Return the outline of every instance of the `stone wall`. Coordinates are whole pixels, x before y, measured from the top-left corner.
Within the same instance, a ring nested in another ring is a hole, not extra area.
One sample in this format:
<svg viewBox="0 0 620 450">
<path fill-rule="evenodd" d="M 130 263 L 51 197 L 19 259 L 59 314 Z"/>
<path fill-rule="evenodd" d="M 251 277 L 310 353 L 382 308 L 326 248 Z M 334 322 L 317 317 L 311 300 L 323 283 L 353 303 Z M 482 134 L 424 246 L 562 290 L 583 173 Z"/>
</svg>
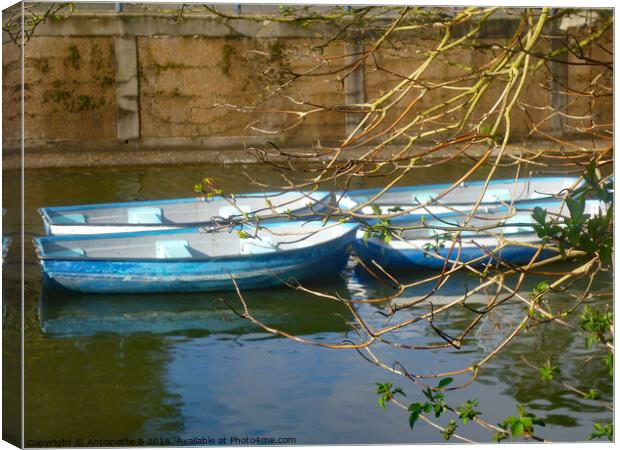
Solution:
<svg viewBox="0 0 620 450">
<path fill-rule="evenodd" d="M 262 63 L 277 64 L 275 53 L 285 47 L 300 54 L 291 70 L 300 71 L 310 70 L 313 62 L 308 50 L 313 41 L 299 38 L 283 39 L 267 39 L 196 37 L 138 37 L 141 136 L 145 138 L 161 138 L 219 136 L 237 136 L 257 133 L 248 128 L 248 124 L 271 131 L 285 126 L 296 117 L 280 114 L 265 114 L 249 111 L 239 111 L 228 105 L 251 106 L 270 95 L 257 71 L 257 66 Z M 293 133 L 283 133 L 300 141 L 321 136 L 342 136 L 344 129 L 344 119 L 341 114 L 331 113 L 319 118 L 311 117 L 306 125 Z M 343 104 L 343 89 L 335 83 L 326 84 L 324 79 L 312 79 L 296 83 L 296 89 L 302 92 L 309 101 L 321 104 Z M 259 108 L 285 109 L 287 105 L 279 101 L 265 101 Z M 254 66 L 248 61 L 249 52 L 262 55 Z M 343 52 L 342 47 L 329 50 Z"/>
<path fill-rule="evenodd" d="M 189 17 L 180 21 L 169 15 L 104 13 L 76 14 L 63 20 L 51 20 L 40 26 L 25 47 L 25 143 L 34 165 L 51 165 L 57 155 L 86 160 L 85 154 L 108 152 L 109 162 L 132 153 L 139 161 L 148 161 L 149 151 L 171 154 L 178 149 L 199 152 L 219 151 L 212 159 L 226 160 L 219 150 L 238 151 L 270 141 L 284 147 L 306 149 L 316 143 L 333 143 L 341 140 L 357 116 L 333 112 L 306 115 L 303 119 L 294 113 L 300 106 L 273 94 L 274 83 L 268 79 L 285 63 L 289 72 L 304 73 L 320 62 L 310 47 L 333 35 L 334 30 L 324 26 L 305 28 L 278 23 L 235 20 L 224 22 L 212 17 Z M 418 67 L 424 59 L 424 52 L 436 45 L 438 35 L 411 35 L 381 48 L 374 57 L 342 83 L 330 75 L 302 78 L 281 92 L 297 100 L 302 99 L 313 105 L 342 105 L 376 97 Z M 524 139 L 531 136 L 532 125 L 548 117 L 550 104 L 568 113 L 543 122 L 541 132 L 566 135 L 565 124 L 580 125 L 579 116 L 593 113 L 596 123 L 612 123 L 612 95 L 600 95 L 594 100 L 577 95 L 564 96 L 565 85 L 549 83 L 549 72 L 585 90 L 597 73 L 590 66 L 551 63 L 541 69 L 526 87 L 512 117 L 513 136 Z M 19 106 L 21 90 L 19 48 L 3 34 L 3 144 L 6 151 L 15 153 L 19 147 Z M 463 74 L 463 67 L 482 67 L 499 48 L 484 49 L 485 43 L 506 41 L 510 26 L 495 22 L 478 42 L 483 50 L 458 50 L 438 59 L 419 81 L 440 83 Z M 334 42 L 324 49 L 331 63 L 323 69 L 326 73 L 351 61 L 345 54 L 364 50 L 364 46 Z M 440 89 L 428 93 L 415 105 L 416 112 L 448 99 L 451 91 Z M 419 93 L 419 86 L 410 91 L 400 104 L 390 112 L 388 119 L 398 117 Z M 479 106 L 488 109 L 503 86 L 494 85 Z M 451 115 L 440 119 L 447 124 L 458 122 L 466 109 L 457 107 Z M 593 57 L 610 58 L 595 47 Z M 195 152 L 196 160 L 210 159 Z M 557 31 L 564 36 L 571 30 Z"/>
</svg>

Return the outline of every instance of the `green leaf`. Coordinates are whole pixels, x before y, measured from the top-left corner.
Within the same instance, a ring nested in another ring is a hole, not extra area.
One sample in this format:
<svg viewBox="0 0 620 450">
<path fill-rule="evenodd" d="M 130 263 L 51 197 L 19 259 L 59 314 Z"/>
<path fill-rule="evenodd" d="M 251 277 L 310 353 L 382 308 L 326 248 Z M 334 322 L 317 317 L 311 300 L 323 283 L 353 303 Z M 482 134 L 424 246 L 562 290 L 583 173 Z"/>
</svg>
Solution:
<svg viewBox="0 0 620 450">
<path fill-rule="evenodd" d="M 532 218 L 539 224 L 544 227 L 544 226 L 546 222 L 546 214 L 547 214 L 546 210 L 545 210 L 540 207 L 535 207 L 532 214 Z"/>
<path fill-rule="evenodd" d="M 437 388 L 441 388 L 440 389 L 448 385 L 453 382 L 453 378 L 449 377 L 448 377 L 439 381 Z"/>
<path fill-rule="evenodd" d="M 533 419 L 530 417 L 522 417 L 520 420 L 520 422 L 526 430 L 529 429 L 531 429 L 533 424 Z"/>
<path fill-rule="evenodd" d="M 590 389 L 587 393 L 584 394 L 584 398 L 594 400 L 596 400 L 600 398 L 600 394 L 598 391 L 594 389 Z"/>
<path fill-rule="evenodd" d="M 561 372 L 560 371 L 559 367 L 552 365 L 550 361 L 548 359 L 545 365 L 539 369 L 542 381 L 552 381 L 557 373 Z"/>
<path fill-rule="evenodd" d="M 397 394 L 401 394 L 401 395 L 406 397 L 406 395 L 404 391 L 399 387 L 392 389 L 392 396 L 395 396 Z"/>
<path fill-rule="evenodd" d="M 518 437 L 523 435 L 525 427 L 524 426 L 520 421 L 514 423 L 511 427 L 511 432 L 513 436 L 517 436 Z"/>
<path fill-rule="evenodd" d="M 566 204 L 570 212 L 571 220 L 574 223 L 580 223 L 582 220 L 585 207 L 585 197 L 581 197 L 581 201 L 570 198 L 566 199 Z"/>
<path fill-rule="evenodd" d="M 481 415 L 481 412 L 475 410 L 475 407 L 478 406 L 478 399 L 470 400 L 465 401 L 462 405 L 456 408 L 456 411 L 463 423 L 466 424 L 471 420 L 475 419 L 479 415 Z"/>
<path fill-rule="evenodd" d="M 429 404 L 424 404 L 417 402 L 409 405 L 408 410 L 409 412 L 410 410 L 409 423 L 410 427 L 413 428 L 421 413 L 426 407 Z"/>
<path fill-rule="evenodd" d="M 614 440 L 614 429 L 613 421 L 604 425 L 597 423 L 592 424 L 596 431 L 589 436 L 589 440 L 604 438 L 606 438 L 610 441 Z"/>
<path fill-rule="evenodd" d="M 442 434 L 445 440 L 449 440 L 454 433 L 457 427 L 456 421 L 454 420 L 450 420 L 450 422 L 446 426 Z"/>
<path fill-rule="evenodd" d="M 549 283 L 546 281 L 541 281 L 536 287 L 536 291 L 539 293 L 543 292 L 549 288 Z"/>
</svg>

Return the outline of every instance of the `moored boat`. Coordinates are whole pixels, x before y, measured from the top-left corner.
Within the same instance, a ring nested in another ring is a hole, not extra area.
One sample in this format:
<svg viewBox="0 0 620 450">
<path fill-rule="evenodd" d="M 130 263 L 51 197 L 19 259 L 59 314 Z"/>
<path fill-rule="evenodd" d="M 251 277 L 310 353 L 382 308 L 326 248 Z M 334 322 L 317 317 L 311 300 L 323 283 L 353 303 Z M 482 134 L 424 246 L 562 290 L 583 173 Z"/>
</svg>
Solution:
<svg viewBox="0 0 620 450">
<path fill-rule="evenodd" d="M 113 293 L 225 291 L 234 289 L 233 276 L 240 289 L 255 289 L 283 284 L 288 279 L 304 280 L 336 276 L 345 267 L 358 225 L 338 222 L 291 222 L 263 224 L 257 232 L 256 227 L 239 225 L 207 231 L 203 228 L 178 229 L 152 232 L 140 232 L 91 236 L 51 236 L 35 238 L 34 243 L 41 262 L 45 283 L 50 288 L 59 288 L 85 293 Z"/>
<path fill-rule="evenodd" d="M 358 240 L 354 245 L 354 250 L 360 258 L 368 263 L 374 261 L 384 268 L 396 271 L 414 268 L 435 269 L 442 268 L 447 260 L 451 263 L 456 261 L 474 266 L 481 266 L 491 261 L 512 264 L 527 264 L 534 258 L 541 260 L 557 255 L 556 251 L 548 248 L 538 252 L 541 241 L 533 227 L 532 211 L 539 203 L 533 202 L 520 205 L 516 213 L 509 214 L 505 211 L 497 211 L 489 213 L 478 213 L 467 222 L 466 228 L 462 229 L 457 239 L 456 233 L 464 223 L 466 214 L 431 220 L 416 228 L 406 229 L 387 242 L 379 237 L 365 236 L 363 229 L 358 232 Z M 542 204 L 550 217 L 569 216 L 568 206 L 561 202 Z M 585 214 L 593 215 L 604 209 L 604 203 L 596 200 L 587 200 L 585 206 Z"/>
<path fill-rule="evenodd" d="M 541 201 L 552 201 L 564 191 L 578 185 L 580 179 L 573 177 L 536 177 L 519 179 L 499 179 L 490 181 L 485 189 L 485 181 L 470 181 L 462 182 L 448 192 L 452 184 L 445 184 L 393 187 L 380 195 L 381 189 L 376 188 L 347 191 L 343 203 L 344 207 L 351 209 L 369 203 L 355 211 L 368 216 L 366 222 L 374 222 L 372 215 L 390 215 L 390 222 L 399 224 L 419 221 L 422 217 L 455 215 L 469 211 L 480 200 L 479 210 L 488 213 L 495 211 L 505 211 L 510 204 L 534 200 Z"/>
<path fill-rule="evenodd" d="M 292 191 L 280 193 L 249 193 L 226 197 L 221 196 L 113 203 L 39 208 L 47 235 L 76 235 L 99 234 L 151 231 L 204 226 L 260 218 L 261 222 L 286 220 L 282 214 L 292 217 L 319 215 L 327 209 L 331 198 L 330 193 L 321 191 L 309 192 Z"/>
</svg>

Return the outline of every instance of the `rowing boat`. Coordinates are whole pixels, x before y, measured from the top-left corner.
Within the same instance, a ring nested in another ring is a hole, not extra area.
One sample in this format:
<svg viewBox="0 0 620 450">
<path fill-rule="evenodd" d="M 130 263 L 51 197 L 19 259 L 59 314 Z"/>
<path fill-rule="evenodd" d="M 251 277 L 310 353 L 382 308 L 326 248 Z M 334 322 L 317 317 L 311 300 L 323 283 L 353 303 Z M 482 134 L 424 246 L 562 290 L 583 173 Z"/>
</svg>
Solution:
<svg viewBox="0 0 620 450">
<path fill-rule="evenodd" d="M 335 222 L 290 222 L 264 224 L 258 231 L 247 225 L 239 225 L 207 231 L 203 228 L 180 229 L 86 236 L 48 236 L 33 239 L 41 263 L 45 284 L 52 289 L 63 289 L 85 293 L 114 293 L 224 291 L 234 290 L 233 277 L 241 289 L 254 289 L 282 284 L 289 279 L 304 280 L 337 276 L 345 266 L 358 225 Z"/>
<path fill-rule="evenodd" d="M 489 213 L 478 212 L 467 224 L 465 228 L 461 228 L 466 218 L 465 214 L 432 220 L 403 231 L 389 241 L 373 236 L 365 235 L 363 229 L 358 232 L 358 240 L 354 245 L 355 253 L 367 264 L 377 263 L 383 268 L 396 271 L 414 268 L 433 269 L 442 268 L 447 260 L 451 263 L 467 263 L 473 266 L 479 266 L 492 262 L 502 262 L 508 264 L 526 264 L 533 260 L 542 260 L 559 254 L 555 251 L 548 248 L 538 251 L 542 241 L 534 231 L 532 213 L 538 202 L 520 204 L 516 213 L 511 214 L 506 211 L 496 211 Z M 567 206 L 562 202 L 544 204 L 548 217 L 558 217 L 570 215 Z M 587 200 L 585 206 L 585 214 L 595 215 L 604 209 L 604 204 L 596 200 Z"/>
<path fill-rule="evenodd" d="M 331 197 L 327 192 L 292 192 L 279 193 L 249 193 L 226 197 L 221 196 L 113 203 L 40 208 L 39 212 L 43 220 L 47 235 L 83 235 L 151 231 L 204 226 L 258 218 L 262 221 L 282 221 L 285 217 L 306 218 L 323 213 L 328 207 Z"/>
<path fill-rule="evenodd" d="M 420 221 L 422 217 L 437 216 L 448 216 L 470 211 L 479 200 L 480 210 L 489 213 L 507 211 L 506 205 L 534 200 L 541 201 L 557 201 L 556 197 L 579 184 L 579 179 L 572 177 L 536 177 L 524 179 L 499 179 L 490 181 L 485 189 L 485 181 L 468 181 L 458 184 L 451 190 L 452 184 L 445 184 L 393 187 L 383 193 L 377 188 L 348 191 L 340 194 L 340 207 L 350 209 L 363 215 L 362 219 L 369 223 L 379 220 L 374 215 L 389 216 L 391 222 L 400 224 Z"/>
</svg>

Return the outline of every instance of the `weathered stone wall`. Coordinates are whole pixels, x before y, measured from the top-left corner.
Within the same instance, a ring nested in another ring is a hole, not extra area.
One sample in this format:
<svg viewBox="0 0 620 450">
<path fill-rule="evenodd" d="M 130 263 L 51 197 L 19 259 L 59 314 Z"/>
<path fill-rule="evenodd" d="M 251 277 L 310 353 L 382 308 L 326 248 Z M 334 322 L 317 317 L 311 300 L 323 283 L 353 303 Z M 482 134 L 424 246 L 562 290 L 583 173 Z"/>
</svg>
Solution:
<svg viewBox="0 0 620 450">
<path fill-rule="evenodd" d="M 268 109 L 285 109 L 294 110 L 294 106 L 278 100 L 269 100 L 270 93 L 258 71 L 259 67 L 279 63 L 278 54 L 285 48 L 301 55 L 289 69 L 301 72 L 308 70 L 315 64 L 309 51 L 312 41 L 305 39 L 267 39 L 192 37 L 139 37 L 138 42 L 140 93 L 141 136 L 145 138 L 160 138 L 218 136 L 237 136 L 257 133 L 246 125 L 271 130 L 282 128 L 297 120 L 297 116 L 277 113 L 267 114 L 259 112 Z M 344 99 L 341 86 L 334 83 L 327 83 L 325 78 L 303 79 L 290 94 L 318 104 L 342 104 Z M 299 140 L 326 137 L 342 136 L 344 129 L 344 119 L 341 114 L 329 113 L 322 117 L 310 116 L 305 126 L 282 134 Z M 251 53 L 258 55 L 256 64 L 251 63 Z M 231 105 L 250 108 L 242 111 L 236 109 Z M 343 52 L 342 46 L 329 51 Z M 255 112 L 251 110 L 255 104 L 260 109 Z"/>
<path fill-rule="evenodd" d="M 404 36 L 384 46 L 355 73 L 342 82 L 327 73 L 352 61 L 344 55 L 364 50 L 364 46 L 335 41 L 323 50 L 331 63 L 320 68 L 324 76 L 303 77 L 274 96 L 277 78 L 284 66 L 286 73 L 305 73 L 322 61 L 310 47 L 333 36 L 333 30 L 322 25 L 306 28 L 278 23 L 240 20 L 222 21 L 212 17 L 189 17 L 179 21 L 168 15 L 98 13 L 76 15 L 42 24 L 25 47 L 25 133 L 28 155 L 36 155 L 40 165 L 51 164 L 56 155 L 85 160 L 84 153 L 108 152 L 111 162 L 123 155 L 125 160 L 148 160 L 148 152 L 166 154 L 176 149 L 196 150 L 196 159 L 205 160 L 204 151 L 217 150 L 219 161 L 224 148 L 228 154 L 270 141 L 284 147 L 307 149 L 315 143 L 330 144 L 343 139 L 357 115 L 331 111 L 302 116 L 294 112 L 314 109 L 313 105 L 338 106 L 375 98 L 417 69 L 437 42 L 436 34 Z M 597 123 L 612 123 L 612 88 L 590 99 L 577 91 L 587 92 L 601 69 L 585 65 L 563 64 L 559 62 L 545 64 L 525 87 L 512 116 L 512 134 L 519 140 L 548 133 L 570 137 L 570 127 L 584 127 L 586 114 Z M 456 90 L 432 89 L 419 100 L 415 100 L 426 82 L 439 84 L 463 75 L 467 67 L 483 67 L 501 48 L 484 48 L 484 44 L 506 42 L 512 27 L 501 21 L 492 23 L 478 42 L 479 50 L 456 49 L 438 58 L 400 102 L 387 113 L 386 124 L 408 109 L 412 115 L 452 98 Z M 21 90 L 19 48 L 3 34 L 3 143 L 6 151 L 19 149 Z M 457 124 L 466 110 L 463 102 L 456 102 L 453 112 L 434 121 L 432 126 Z M 479 110 L 490 109 L 504 86 L 496 82 L 480 101 Z M 591 56 L 596 59 L 613 59 L 596 45 Z M 566 97 L 566 79 L 575 90 Z M 551 107 L 565 111 L 550 118 Z M 574 30 L 555 30 L 564 37 Z M 567 55 L 568 62 L 576 62 L 575 55 Z M 541 133 L 531 133 L 535 124 Z M 611 31 L 603 39 L 612 40 Z"/>
<path fill-rule="evenodd" d="M 19 47 L 11 43 L 3 45 L 2 58 L 3 56 L 2 67 L 3 78 L 2 81 L 2 112 L 3 134 L 3 144 L 19 141 L 21 133 L 20 127 L 21 107 L 21 53 Z"/>
<path fill-rule="evenodd" d="M 42 140 L 111 139 L 116 135 L 115 53 L 112 39 L 99 37 L 34 37 L 27 45 L 25 55 L 25 139 L 35 141 Z"/>
</svg>

